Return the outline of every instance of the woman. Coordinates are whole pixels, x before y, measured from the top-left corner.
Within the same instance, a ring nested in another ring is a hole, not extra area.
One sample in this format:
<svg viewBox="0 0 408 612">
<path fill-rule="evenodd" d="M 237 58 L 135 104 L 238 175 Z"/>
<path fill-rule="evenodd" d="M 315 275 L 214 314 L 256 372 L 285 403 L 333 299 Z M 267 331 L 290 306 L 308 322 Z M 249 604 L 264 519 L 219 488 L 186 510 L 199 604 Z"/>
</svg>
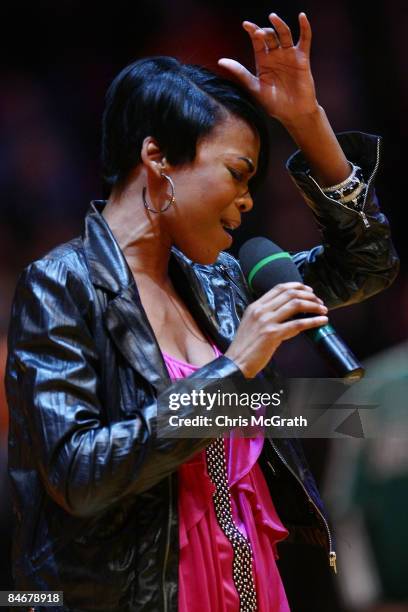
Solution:
<svg viewBox="0 0 408 612">
<path fill-rule="evenodd" d="M 300 37 L 295 47 L 288 26 L 273 13 L 270 29 L 243 22 L 255 48 L 256 76 L 231 59 L 218 62 L 241 86 L 197 67 L 183 65 L 169 57 L 147 58 L 124 69 L 109 88 L 103 126 L 103 168 L 110 199 L 91 203 L 83 236 L 58 247 L 26 268 L 18 282 L 10 324 L 7 390 L 10 410 L 9 465 L 15 505 L 14 573 L 18 590 L 64 591 L 64 611 L 289 610 L 275 562 L 277 542 L 286 537 L 322 544 L 335 568 L 333 541 L 316 487 L 299 448 L 293 440 L 173 439 L 156 436 L 156 408 L 167 403 L 170 393 L 188 392 L 196 378 L 205 390 L 212 378 L 245 380 L 258 374 L 273 375 L 271 359 L 282 341 L 327 322 L 327 309 L 364 299 L 390 285 L 399 267 L 390 241 L 388 223 L 378 209 L 372 183 L 378 164 L 378 137 L 357 133 L 335 136 L 316 98 L 309 62 L 311 31 L 306 15 L 299 15 Z M 251 304 L 238 262 L 224 251 L 233 242 L 225 227 L 237 227 L 253 205 L 252 190 L 265 168 L 267 152 L 265 113 L 280 120 L 301 148 L 289 161 L 289 171 L 323 228 L 325 245 L 294 257 L 306 283 L 282 283 Z M 195 408 L 190 403 L 179 414 L 193 416 Z M 312 317 L 292 319 L 294 315 L 307 312 Z"/>
</svg>

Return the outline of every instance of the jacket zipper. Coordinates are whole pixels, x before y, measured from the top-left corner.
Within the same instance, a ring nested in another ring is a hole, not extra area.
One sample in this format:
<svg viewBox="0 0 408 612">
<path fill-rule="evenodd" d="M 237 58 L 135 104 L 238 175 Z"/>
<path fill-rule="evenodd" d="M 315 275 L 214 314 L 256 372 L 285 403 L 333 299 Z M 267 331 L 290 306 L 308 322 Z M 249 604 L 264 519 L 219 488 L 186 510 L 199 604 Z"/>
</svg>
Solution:
<svg viewBox="0 0 408 612">
<path fill-rule="evenodd" d="M 337 575 L 337 570 L 336 561 L 337 557 L 335 552 L 332 547 L 332 538 L 330 530 L 327 521 L 308 493 L 305 487 L 302 482 L 296 474 L 291 468 L 281 454 L 272 441 L 268 438 L 271 445 L 280 459 L 289 470 L 299 483 L 304 491 L 310 503 L 314 506 L 324 525 L 328 537 L 329 545 L 329 565 Z M 267 462 L 274 475 L 276 472 L 275 470 L 268 460 Z M 221 266 L 234 283 L 235 285 L 235 281 L 231 278 L 225 266 Z M 375 169 L 372 175 L 373 176 Z"/>
<path fill-rule="evenodd" d="M 334 202 L 338 205 L 342 206 L 351 212 L 358 214 L 362 219 L 366 228 L 370 228 L 370 224 L 363 210 L 359 211 L 353 209 L 335 199 L 328 197 L 322 190 L 320 186 L 313 177 L 309 174 L 308 176 L 314 183 L 324 197 L 331 202 Z M 362 208 L 364 209 L 366 202 L 370 185 L 372 180 L 376 174 L 379 166 L 380 154 L 380 138 L 377 138 L 377 150 L 376 163 L 372 173 L 369 178 L 367 185 L 367 188 Z"/>
<path fill-rule="evenodd" d="M 220 271 L 225 273 L 228 278 L 237 290 L 242 299 L 246 302 L 248 301 L 248 298 L 244 293 L 235 280 L 229 272 L 228 267 L 224 264 L 220 264 L 219 267 Z"/>
<path fill-rule="evenodd" d="M 163 606 L 163 612 L 167 612 L 167 600 L 165 588 L 165 579 L 166 569 L 168 558 L 170 543 L 170 537 L 172 514 L 172 486 L 171 475 L 168 476 L 169 488 L 169 506 L 168 519 L 166 539 L 166 543 L 164 559 L 162 575 L 162 584 Z"/>
<path fill-rule="evenodd" d="M 309 501 L 314 507 L 318 514 L 321 518 L 325 527 L 327 533 L 329 545 L 329 565 L 333 570 L 336 575 L 337 573 L 337 569 L 336 562 L 337 558 L 336 553 L 333 549 L 332 542 L 332 538 L 330 530 L 327 521 L 320 510 L 315 503 L 308 493 L 304 485 L 300 479 L 297 475 L 292 469 L 287 462 L 283 456 L 272 441 L 268 437 L 268 440 L 274 450 L 282 462 L 287 468 L 299 483 L 304 491 Z"/>
</svg>

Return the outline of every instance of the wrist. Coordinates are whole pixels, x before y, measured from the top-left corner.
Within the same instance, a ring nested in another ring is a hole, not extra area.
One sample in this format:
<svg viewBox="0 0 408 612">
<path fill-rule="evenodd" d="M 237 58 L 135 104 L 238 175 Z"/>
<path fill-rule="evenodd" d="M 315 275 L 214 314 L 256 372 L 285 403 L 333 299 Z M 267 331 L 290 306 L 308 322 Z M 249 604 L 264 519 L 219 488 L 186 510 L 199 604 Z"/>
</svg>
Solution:
<svg viewBox="0 0 408 612">
<path fill-rule="evenodd" d="M 252 377 L 256 375 L 252 373 L 248 370 L 247 366 L 238 355 L 237 355 L 229 349 L 224 353 L 224 356 L 231 360 L 237 367 L 245 378 L 247 379 Z"/>
<path fill-rule="evenodd" d="M 327 118 L 323 107 L 316 101 L 316 105 L 309 110 L 303 113 L 299 113 L 296 115 L 291 117 L 287 117 L 281 120 L 282 124 L 295 140 L 297 135 L 309 130 L 313 129 L 325 122 Z"/>
</svg>

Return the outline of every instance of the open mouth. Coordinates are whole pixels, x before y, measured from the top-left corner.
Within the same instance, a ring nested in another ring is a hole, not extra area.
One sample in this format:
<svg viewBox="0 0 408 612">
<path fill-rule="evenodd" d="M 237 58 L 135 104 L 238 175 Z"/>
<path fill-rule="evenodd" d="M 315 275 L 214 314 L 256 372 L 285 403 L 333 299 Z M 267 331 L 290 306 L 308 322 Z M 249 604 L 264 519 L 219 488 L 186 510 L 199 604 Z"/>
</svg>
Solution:
<svg viewBox="0 0 408 612">
<path fill-rule="evenodd" d="M 232 242 L 233 238 L 232 236 L 233 228 L 228 225 L 224 224 L 224 222 L 221 222 L 220 224 L 223 230 L 225 235 L 229 237 L 230 242 Z"/>
<path fill-rule="evenodd" d="M 237 228 L 240 224 L 240 222 L 236 221 L 232 221 L 221 219 L 220 223 L 225 231 L 229 234 Z"/>
<path fill-rule="evenodd" d="M 228 237 L 230 244 L 231 245 L 233 241 L 232 232 L 238 228 L 240 224 L 240 220 L 239 220 L 220 219 L 220 224 L 223 228 L 224 232 Z"/>
</svg>

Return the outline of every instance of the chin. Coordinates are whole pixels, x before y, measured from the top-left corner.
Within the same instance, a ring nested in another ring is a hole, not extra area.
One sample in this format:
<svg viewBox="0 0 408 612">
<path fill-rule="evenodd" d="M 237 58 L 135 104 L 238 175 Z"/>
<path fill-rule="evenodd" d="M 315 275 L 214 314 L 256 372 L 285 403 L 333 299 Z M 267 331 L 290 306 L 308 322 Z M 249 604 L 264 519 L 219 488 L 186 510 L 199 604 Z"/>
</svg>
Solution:
<svg viewBox="0 0 408 612">
<path fill-rule="evenodd" d="M 220 250 L 218 251 L 214 253 L 214 251 L 210 256 L 209 254 L 200 256 L 192 253 L 191 255 L 190 255 L 186 253 L 187 257 L 188 257 L 195 263 L 203 265 L 211 265 L 215 264 L 218 258 L 221 251 Z"/>
<path fill-rule="evenodd" d="M 213 248 L 209 249 L 199 249 L 192 247 L 188 248 L 187 245 L 183 245 L 179 244 L 181 245 L 176 245 L 178 249 L 184 253 L 193 263 L 204 265 L 213 265 L 217 260 L 222 249 L 217 249 Z"/>
<path fill-rule="evenodd" d="M 215 264 L 221 251 L 219 251 L 215 256 L 211 258 L 207 258 L 197 259 L 193 260 L 194 262 L 202 265 L 211 265 Z"/>
</svg>

